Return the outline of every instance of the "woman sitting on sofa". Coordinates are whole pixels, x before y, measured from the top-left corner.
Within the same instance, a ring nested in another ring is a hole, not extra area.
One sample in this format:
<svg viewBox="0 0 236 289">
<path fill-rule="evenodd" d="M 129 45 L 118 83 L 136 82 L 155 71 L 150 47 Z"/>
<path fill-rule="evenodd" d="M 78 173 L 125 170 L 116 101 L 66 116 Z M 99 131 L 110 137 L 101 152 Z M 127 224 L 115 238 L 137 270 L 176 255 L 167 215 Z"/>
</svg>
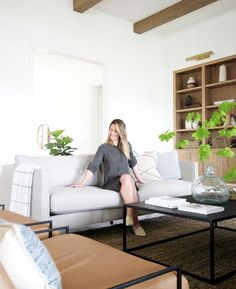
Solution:
<svg viewBox="0 0 236 289">
<path fill-rule="evenodd" d="M 144 183 L 137 166 L 137 161 L 133 154 L 132 148 L 127 139 L 126 127 L 124 122 L 119 119 L 114 119 L 109 126 L 107 142 L 99 146 L 94 158 L 89 164 L 86 171 L 80 181 L 72 186 L 76 188 L 83 187 L 87 181 L 91 178 L 101 163 L 104 163 L 104 181 L 103 188 L 106 189 L 120 192 L 123 200 L 126 203 L 138 202 L 139 199 L 134 179 L 129 172 L 129 167 L 131 167 L 138 181 Z M 126 224 L 133 227 L 134 235 L 141 236 L 146 236 L 146 233 L 139 223 L 136 211 L 128 207 L 126 220 Z"/>
</svg>

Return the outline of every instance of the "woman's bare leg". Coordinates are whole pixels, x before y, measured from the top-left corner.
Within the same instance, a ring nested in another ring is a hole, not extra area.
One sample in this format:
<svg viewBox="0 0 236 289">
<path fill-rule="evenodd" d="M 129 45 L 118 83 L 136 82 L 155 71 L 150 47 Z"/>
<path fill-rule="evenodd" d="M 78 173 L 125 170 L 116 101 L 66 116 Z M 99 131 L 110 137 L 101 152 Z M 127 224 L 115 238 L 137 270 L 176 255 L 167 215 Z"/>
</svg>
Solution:
<svg viewBox="0 0 236 289">
<path fill-rule="evenodd" d="M 120 178 L 121 187 L 120 192 L 123 199 L 124 203 L 128 203 L 137 202 L 139 201 L 139 199 L 135 184 L 133 178 L 128 174 L 123 174 Z M 127 210 L 127 215 L 131 217 L 132 217 L 134 223 L 134 227 L 136 227 L 140 226 L 138 219 L 138 217 L 135 209 L 129 208 Z"/>
</svg>

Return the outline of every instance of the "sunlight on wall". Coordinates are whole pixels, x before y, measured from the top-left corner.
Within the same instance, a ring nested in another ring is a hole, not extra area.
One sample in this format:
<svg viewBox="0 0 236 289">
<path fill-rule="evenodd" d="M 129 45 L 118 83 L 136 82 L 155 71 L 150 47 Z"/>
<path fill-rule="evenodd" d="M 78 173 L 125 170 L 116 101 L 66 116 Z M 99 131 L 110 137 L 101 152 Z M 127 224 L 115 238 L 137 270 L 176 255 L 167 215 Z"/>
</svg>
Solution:
<svg viewBox="0 0 236 289">
<path fill-rule="evenodd" d="M 97 94 L 95 92 L 97 87 L 101 87 L 103 83 L 103 66 L 64 56 L 58 55 L 41 50 L 35 49 L 33 57 L 33 94 L 31 106 L 32 120 L 32 130 L 36 131 L 38 127 L 41 123 L 47 123 L 52 131 L 59 129 L 65 129 L 64 134 L 70 136 L 74 139 L 73 146 L 78 148 L 77 153 L 87 153 L 92 151 L 95 142 L 94 135 L 100 138 L 95 127 L 90 125 L 92 119 L 98 119 L 98 114 L 100 118 L 102 113 L 97 110 L 102 106 L 98 105 Z M 35 146 L 35 154 L 40 151 Z M 42 154 L 49 154 L 45 150 Z M 101 95 L 99 100 L 102 101 Z"/>
</svg>

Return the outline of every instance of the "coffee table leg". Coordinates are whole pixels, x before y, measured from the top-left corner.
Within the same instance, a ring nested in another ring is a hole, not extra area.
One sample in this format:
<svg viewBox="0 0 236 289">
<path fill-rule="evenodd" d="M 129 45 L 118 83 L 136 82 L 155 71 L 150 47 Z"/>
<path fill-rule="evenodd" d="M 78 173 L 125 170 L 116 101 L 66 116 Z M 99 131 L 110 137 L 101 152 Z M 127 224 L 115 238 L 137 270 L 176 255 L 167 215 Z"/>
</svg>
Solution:
<svg viewBox="0 0 236 289">
<path fill-rule="evenodd" d="M 127 207 L 125 206 L 123 206 L 123 251 L 126 251 L 126 221 Z"/>
<path fill-rule="evenodd" d="M 212 284 L 215 280 L 215 242 L 214 237 L 215 239 L 214 234 L 215 226 L 214 222 L 210 222 L 210 280 Z"/>
</svg>

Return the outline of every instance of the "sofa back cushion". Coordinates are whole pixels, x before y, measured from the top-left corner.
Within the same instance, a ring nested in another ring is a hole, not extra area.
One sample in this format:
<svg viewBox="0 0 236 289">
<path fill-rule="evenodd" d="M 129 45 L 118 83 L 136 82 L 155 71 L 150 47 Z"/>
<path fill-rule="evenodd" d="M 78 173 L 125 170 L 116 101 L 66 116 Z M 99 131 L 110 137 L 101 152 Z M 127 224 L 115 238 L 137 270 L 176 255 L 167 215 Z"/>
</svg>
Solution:
<svg viewBox="0 0 236 289">
<path fill-rule="evenodd" d="M 176 150 L 172 150 L 174 151 L 166 152 L 157 152 L 157 169 L 161 176 L 166 179 L 181 179 L 181 173 L 180 169 L 179 162 L 178 154 Z"/>
<path fill-rule="evenodd" d="M 78 178 L 86 168 L 86 166 L 92 158 L 94 156 L 92 155 L 65 156 L 36 156 L 16 155 L 15 160 L 16 165 L 24 163 L 34 165 L 48 171 L 49 185 L 50 187 L 59 186 L 65 186 L 73 184 Z M 89 185 L 99 185 L 101 181 L 100 180 L 100 173 L 96 172 L 90 181 Z"/>
<path fill-rule="evenodd" d="M 147 182 L 151 180 L 159 180 L 162 178 L 160 174 L 157 169 L 157 152 L 155 151 L 150 151 L 148 152 L 143 153 L 145 154 L 140 155 L 136 153 L 135 158 L 136 156 L 137 162 L 137 163 L 140 174 L 145 182 Z M 130 170 L 130 174 L 135 178 L 135 177 L 132 170 Z"/>
</svg>

